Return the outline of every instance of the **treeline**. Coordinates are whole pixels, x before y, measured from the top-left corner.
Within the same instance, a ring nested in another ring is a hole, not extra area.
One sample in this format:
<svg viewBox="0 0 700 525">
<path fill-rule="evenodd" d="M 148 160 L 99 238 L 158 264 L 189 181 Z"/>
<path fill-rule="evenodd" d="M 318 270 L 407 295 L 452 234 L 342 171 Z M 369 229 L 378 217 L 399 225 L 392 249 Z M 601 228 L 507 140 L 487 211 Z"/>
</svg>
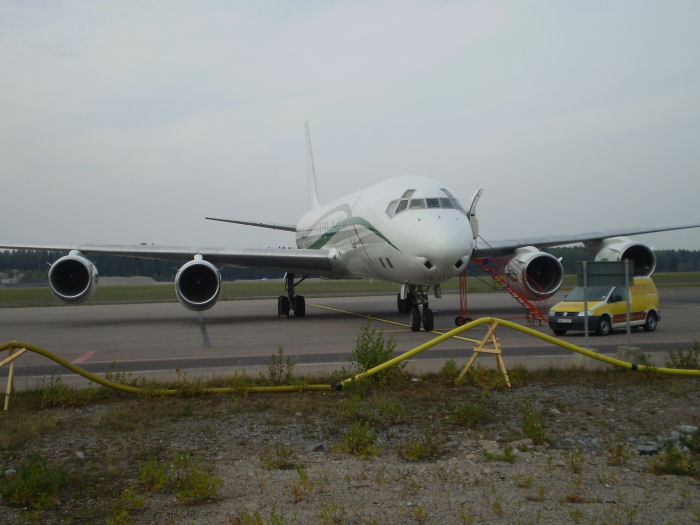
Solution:
<svg viewBox="0 0 700 525">
<path fill-rule="evenodd" d="M 180 262 L 170 261 L 140 259 L 102 254 L 91 254 L 87 257 L 95 264 L 101 276 L 117 276 L 121 277 L 138 276 L 152 277 L 158 281 L 172 281 L 178 269 L 186 260 Z M 66 254 L 65 252 L 57 252 L 33 250 L 17 250 L 12 252 L 0 252 L 0 272 L 9 274 L 16 273 L 23 274 L 22 281 L 45 280 L 50 264 Z M 269 278 L 281 278 L 283 274 L 279 272 L 242 268 L 225 267 L 221 269 L 222 278 L 227 281 Z"/>
<path fill-rule="evenodd" d="M 159 281 L 173 281 L 178 268 L 187 261 L 180 262 L 139 259 L 108 255 L 92 254 L 88 257 L 97 267 L 101 276 L 147 276 Z M 35 250 L 0 251 L 0 272 L 8 274 L 23 274 L 22 281 L 44 280 L 50 264 L 65 254 L 65 252 L 51 252 Z M 655 252 L 657 259 L 656 272 L 671 272 L 700 271 L 700 250 L 660 250 Z M 576 274 L 576 262 L 593 260 L 593 257 L 586 248 L 568 248 L 551 248 L 547 251 L 557 257 L 562 257 L 562 264 L 567 274 Z M 222 278 L 226 281 L 269 278 L 282 278 L 281 272 L 242 268 L 222 267 Z M 469 272 L 476 274 L 483 273 L 481 269 L 473 263 L 469 264 Z"/>
</svg>

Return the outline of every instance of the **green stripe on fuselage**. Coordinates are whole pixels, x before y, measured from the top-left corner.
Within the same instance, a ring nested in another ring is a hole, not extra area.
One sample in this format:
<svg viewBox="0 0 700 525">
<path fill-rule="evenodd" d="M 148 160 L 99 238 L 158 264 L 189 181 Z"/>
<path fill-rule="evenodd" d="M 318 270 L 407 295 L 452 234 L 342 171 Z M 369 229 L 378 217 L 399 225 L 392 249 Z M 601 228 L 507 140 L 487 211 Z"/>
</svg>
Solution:
<svg viewBox="0 0 700 525">
<path fill-rule="evenodd" d="M 367 221 L 360 217 L 352 217 L 341 221 L 322 234 L 313 244 L 309 246 L 309 249 L 321 249 L 340 231 L 349 226 L 359 225 L 365 227 L 398 251 L 400 251 L 396 246 L 372 225 Z"/>
</svg>

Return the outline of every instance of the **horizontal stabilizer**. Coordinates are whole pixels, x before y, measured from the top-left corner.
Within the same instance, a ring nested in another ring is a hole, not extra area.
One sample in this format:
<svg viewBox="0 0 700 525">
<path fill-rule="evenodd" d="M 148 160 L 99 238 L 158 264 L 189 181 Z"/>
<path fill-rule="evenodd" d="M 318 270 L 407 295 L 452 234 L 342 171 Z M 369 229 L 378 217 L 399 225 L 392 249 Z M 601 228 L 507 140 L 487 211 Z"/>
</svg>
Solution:
<svg viewBox="0 0 700 525">
<path fill-rule="evenodd" d="M 286 231 L 292 232 L 296 232 L 296 227 L 293 225 L 287 225 L 267 223 L 263 223 L 244 221 L 228 219 L 208 217 L 205 217 L 206 220 L 225 222 L 257 227 Z"/>
</svg>

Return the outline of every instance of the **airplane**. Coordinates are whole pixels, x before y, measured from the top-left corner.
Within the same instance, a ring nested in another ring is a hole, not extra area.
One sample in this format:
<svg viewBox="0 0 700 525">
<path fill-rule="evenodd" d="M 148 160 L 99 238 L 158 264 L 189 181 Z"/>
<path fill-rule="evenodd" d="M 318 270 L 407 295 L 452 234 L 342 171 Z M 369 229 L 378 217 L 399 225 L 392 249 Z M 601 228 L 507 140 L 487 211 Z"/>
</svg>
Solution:
<svg viewBox="0 0 700 525">
<path fill-rule="evenodd" d="M 424 176 L 397 176 L 323 205 L 319 201 L 309 128 L 305 123 L 308 190 L 311 209 L 294 225 L 205 217 L 210 220 L 287 231 L 296 234 L 297 249 L 268 249 L 180 248 L 150 246 L 0 244 L 0 248 L 69 251 L 51 265 L 48 274 L 49 287 L 57 298 L 69 304 L 77 304 L 89 299 L 97 288 L 98 270 L 85 254 L 98 253 L 149 259 L 186 261 L 175 274 L 175 290 L 179 301 L 188 309 L 201 312 L 214 306 L 220 296 L 221 280 L 219 266 L 250 267 L 284 272 L 284 293 L 278 297 L 277 313 L 281 317 L 303 317 L 307 314 L 304 296 L 296 293 L 298 285 L 310 275 L 333 279 L 370 279 L 398 283 L 397 308 L 400 313 L 409 314 L 411 331 L 433 331 L 435 318 L 429 304 L 429 296 L 441 297 L 440 284 L 464 272 L 471 258 L 503 258 L 511 285 L 530 300 L 551 297 L 561 286 L 564 272 L 560 260 L 541 249 L 549 247 L 583 242 L 599 261 L 632 260 L 635 275 L 650 276 L 657 262 L 652 248 L 627 237 L 632 235 L 700 227 L 696 224 L 661 226 L 486 242 L 480 237 L 476 208 L 483 189 L 477 189 L 465 207 L 445 184 Z"/>
</svg>

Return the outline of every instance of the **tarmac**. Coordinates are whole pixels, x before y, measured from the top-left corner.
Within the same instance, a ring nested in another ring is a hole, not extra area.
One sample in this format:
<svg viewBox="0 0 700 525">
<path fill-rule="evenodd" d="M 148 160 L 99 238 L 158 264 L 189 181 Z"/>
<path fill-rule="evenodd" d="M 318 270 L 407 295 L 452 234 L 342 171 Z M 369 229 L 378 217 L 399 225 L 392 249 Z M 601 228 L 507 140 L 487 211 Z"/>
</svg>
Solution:
<svg viewBox="0 0 700 525">
<path fill-rule="evenodd" d="M 235 374 L 267 375 L 269 359 L 280 350 L 295 360 L 294 376 L 351 368 L 350 357 L 357 338 L 367 324 L 396 342 L 396 354 L 405 352 L 435 337 L 438 333 L 410 332 L 407 314 L 397 313 L 395 296 L 331 297 L 307 297 L 306 318 L 277 318 L 275 298 L 251 300 L 221 301 L 212 309 L 202 313 L 192 312 L 175 303 L 84 305 L 0 309 L 0 342 L 14 340 L 40 346 L 94 373 L 121 372 L 132 376 L 163 380 L 223 377 Z M 653 362 L 662 366 L 668 351 L 700 339 L 700 290 L 696 287 L 660 288 L 662 318 L 656 331 L 631 330 L 631 344 L 650 356 Z M 564 367 L 572 365 L 572 352 L 501 326 L 497 332 L 507 368 L 521 364 L 529 368 Z M 483 326 L 462 334 L 463 339 L 451 339 L 409 360 L 408 370 L 417 373 L 438 370 L 452 357 L 461 368 L 471 356 L 475 343 L 483 338 L 487 328 Z M 86 381 L 41 356 L 28 353 L 15 360 L 15 389 L 32 388 L 48 382 L 52 374 L 60 374 L 65 384 L 84 385 Z M 469 316 L 474 319 L 487 316 L 503 318 L 527 325 L 523 312 L 507 293 L 469 294 Z M 459 309 L 458 295 L 445 295 L 440 299 L 430 299 L 435 316 L 435 332 L 445 332 L 455 328 L 454 319 Z M 617 348 L 628 344 L 626 331 L 618 330 L 606 337 L 590 336 L 590 347 L 608 355 L 615 355 Z M 581 346 L 585 343 L 584 333 L 569 333 L 562 339 Z M 495 358 L 483 354 L 476 362 L 482 366 L 495 366 Z M 7 366 L 0 369 L 0 378 L 7 377 Z M 560 293 L 549 301 L 551 306 L 561 299 Z M 548 326 L 534 327 L 550 335 Z"/>
</svg>

